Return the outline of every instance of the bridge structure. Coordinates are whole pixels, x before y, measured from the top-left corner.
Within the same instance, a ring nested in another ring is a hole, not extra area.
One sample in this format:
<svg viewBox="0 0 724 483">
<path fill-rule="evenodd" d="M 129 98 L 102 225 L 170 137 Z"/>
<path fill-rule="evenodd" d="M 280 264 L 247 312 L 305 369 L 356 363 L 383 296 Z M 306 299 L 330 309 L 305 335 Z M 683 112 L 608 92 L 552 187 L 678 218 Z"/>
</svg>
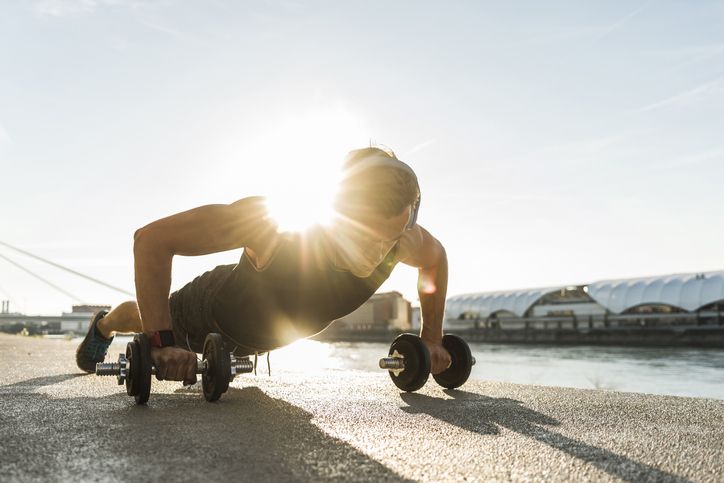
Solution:
<svg viewBox="0 0 724 483">
<path fill-rule="evenodd" d="M 90 318 L 96 311 L 111 308 L 107 305 L 91 305 L 84 303 L 82 298 L 68 291 L 44 277 L 33 271 L 16 259 L 0 252 L 1 259 L 42 282 L 54 290 L 61 293 L 75 302 L 71 312 L 58 315 L 28 315 L 10 311 L 11 300 L 2 300 L 0 306 L 0 331 L 13 332 L 19 332 L 23 330 L 30 333 L 52 334 L 67 333 L 80 333 L 85 331 Z M 24 256 L 37 260 L 71 274 L 125 295 L 135 298 L 135 294 L 96 278 L 72 269 L 2 241 L 0 241 L 0 245 Z"/>
</svg>

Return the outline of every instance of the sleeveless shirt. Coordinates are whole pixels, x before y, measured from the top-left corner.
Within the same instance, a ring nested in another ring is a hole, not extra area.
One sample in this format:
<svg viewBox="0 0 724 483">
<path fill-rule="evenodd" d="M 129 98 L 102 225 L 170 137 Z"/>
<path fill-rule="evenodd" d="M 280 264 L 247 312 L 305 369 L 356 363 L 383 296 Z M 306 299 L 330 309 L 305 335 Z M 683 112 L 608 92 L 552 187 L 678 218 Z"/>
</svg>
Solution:
<svg viewBox="0 0 724 483">
<path fill-rule="evenodd" d="M 396 255 L 399 245 L 399 240 L 382 261 L 368 277 L 362 278 L 335 267 L 329 255 L 323 252 L 320 237 L 325 236 L 323 227 L 316 225 L 303 234 L 293 234 L 280 240 L 275 252 L 262 270 L 257 270 L 246 252 L 242 253 L 239 263 L 234 267 L 213 297 L 212 312 L 217 324 L 225 329 L 226 335 L 239 344 L 261 352 L 280 347 L 300 338 L 311 336 L 321 331 L 334 321 L 352 312 L 368 300 L 389 276 L 396 263 Z"/>
</svg>

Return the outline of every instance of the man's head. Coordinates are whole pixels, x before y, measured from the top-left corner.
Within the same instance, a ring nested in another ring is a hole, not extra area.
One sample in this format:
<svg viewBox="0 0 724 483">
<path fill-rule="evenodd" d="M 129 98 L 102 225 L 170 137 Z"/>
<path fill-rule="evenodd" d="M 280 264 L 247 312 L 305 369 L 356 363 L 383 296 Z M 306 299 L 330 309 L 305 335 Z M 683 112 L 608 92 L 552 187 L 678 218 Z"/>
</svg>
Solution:
<svg viewBox="0 0 724 483">
<path fill-rule="evenodd" d="M 335 203 L 335 208 L 341 217 L 335 234 L 341 260 L 340 265 L 348 268 L 357 275 L 366 276 L 380 263 L 406 229 L 412 228 L 416 220 L 420 197 L 420 191 L 416 176 L 410 167 L 395 157 L 394 153 L 371 147 L 353 151 L 349 153 L 343 164 L 343 176 Z"/>
<path fill-rule="evenodd" d="M 388 218 L 397 217 L 410 206 L 412 219 L 408 228 L 414 224 L 420 199 L 420 190 L 416 175 L 410 167 L 398 159 L 393 152 L 374 147 L 352 150 L 344 160 L 342 179 L 335 202 L 335 210 L 342 215 L 356 219 L 377 216 Z"/>
</svg>

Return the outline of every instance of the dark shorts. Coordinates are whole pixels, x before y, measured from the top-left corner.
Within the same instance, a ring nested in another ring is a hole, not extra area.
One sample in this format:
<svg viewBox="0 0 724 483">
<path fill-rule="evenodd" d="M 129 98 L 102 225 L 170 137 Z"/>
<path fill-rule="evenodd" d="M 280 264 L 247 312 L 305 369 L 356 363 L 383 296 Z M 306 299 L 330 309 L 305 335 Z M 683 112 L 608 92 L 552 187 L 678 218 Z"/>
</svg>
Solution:
<svg viewBox="0 0 724 483">
<path fill-rule="evenodd" d="M 224 340 L 225 348 L 239 356 L 254 354 L 256 351 L 230 338 L 214 319 L 212 311 L 212 302 L 214 296 L 236 264 L 221 265 L 197 277 L 180 289 L 170 295 L 169 302 L 172 321 L 172 327 L 177 345 L 197 353 L 202 353 L 205 339 L 209 333 L 220 333 Z"/>
</svg>

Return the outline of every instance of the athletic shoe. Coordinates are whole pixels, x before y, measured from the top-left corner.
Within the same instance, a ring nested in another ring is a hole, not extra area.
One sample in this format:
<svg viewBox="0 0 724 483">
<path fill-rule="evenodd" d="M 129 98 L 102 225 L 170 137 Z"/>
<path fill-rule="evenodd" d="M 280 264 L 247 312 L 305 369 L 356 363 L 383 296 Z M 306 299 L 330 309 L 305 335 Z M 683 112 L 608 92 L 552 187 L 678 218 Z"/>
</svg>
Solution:
<svg viewBox="0 0 724 483">
<path fill-rule="evenodd" d="M 88 331 L 85 337 L 76 350 L 76 361 L 79 368 L 84 371 L 90 373 L 95 373 L 96 363 L 103 362 L 113 338 L 106 338 L 101 335 L 96 326 L 99 321 L 109 312 L 102 310 L 95 314 L 90 323 Z"/>
</svg>

